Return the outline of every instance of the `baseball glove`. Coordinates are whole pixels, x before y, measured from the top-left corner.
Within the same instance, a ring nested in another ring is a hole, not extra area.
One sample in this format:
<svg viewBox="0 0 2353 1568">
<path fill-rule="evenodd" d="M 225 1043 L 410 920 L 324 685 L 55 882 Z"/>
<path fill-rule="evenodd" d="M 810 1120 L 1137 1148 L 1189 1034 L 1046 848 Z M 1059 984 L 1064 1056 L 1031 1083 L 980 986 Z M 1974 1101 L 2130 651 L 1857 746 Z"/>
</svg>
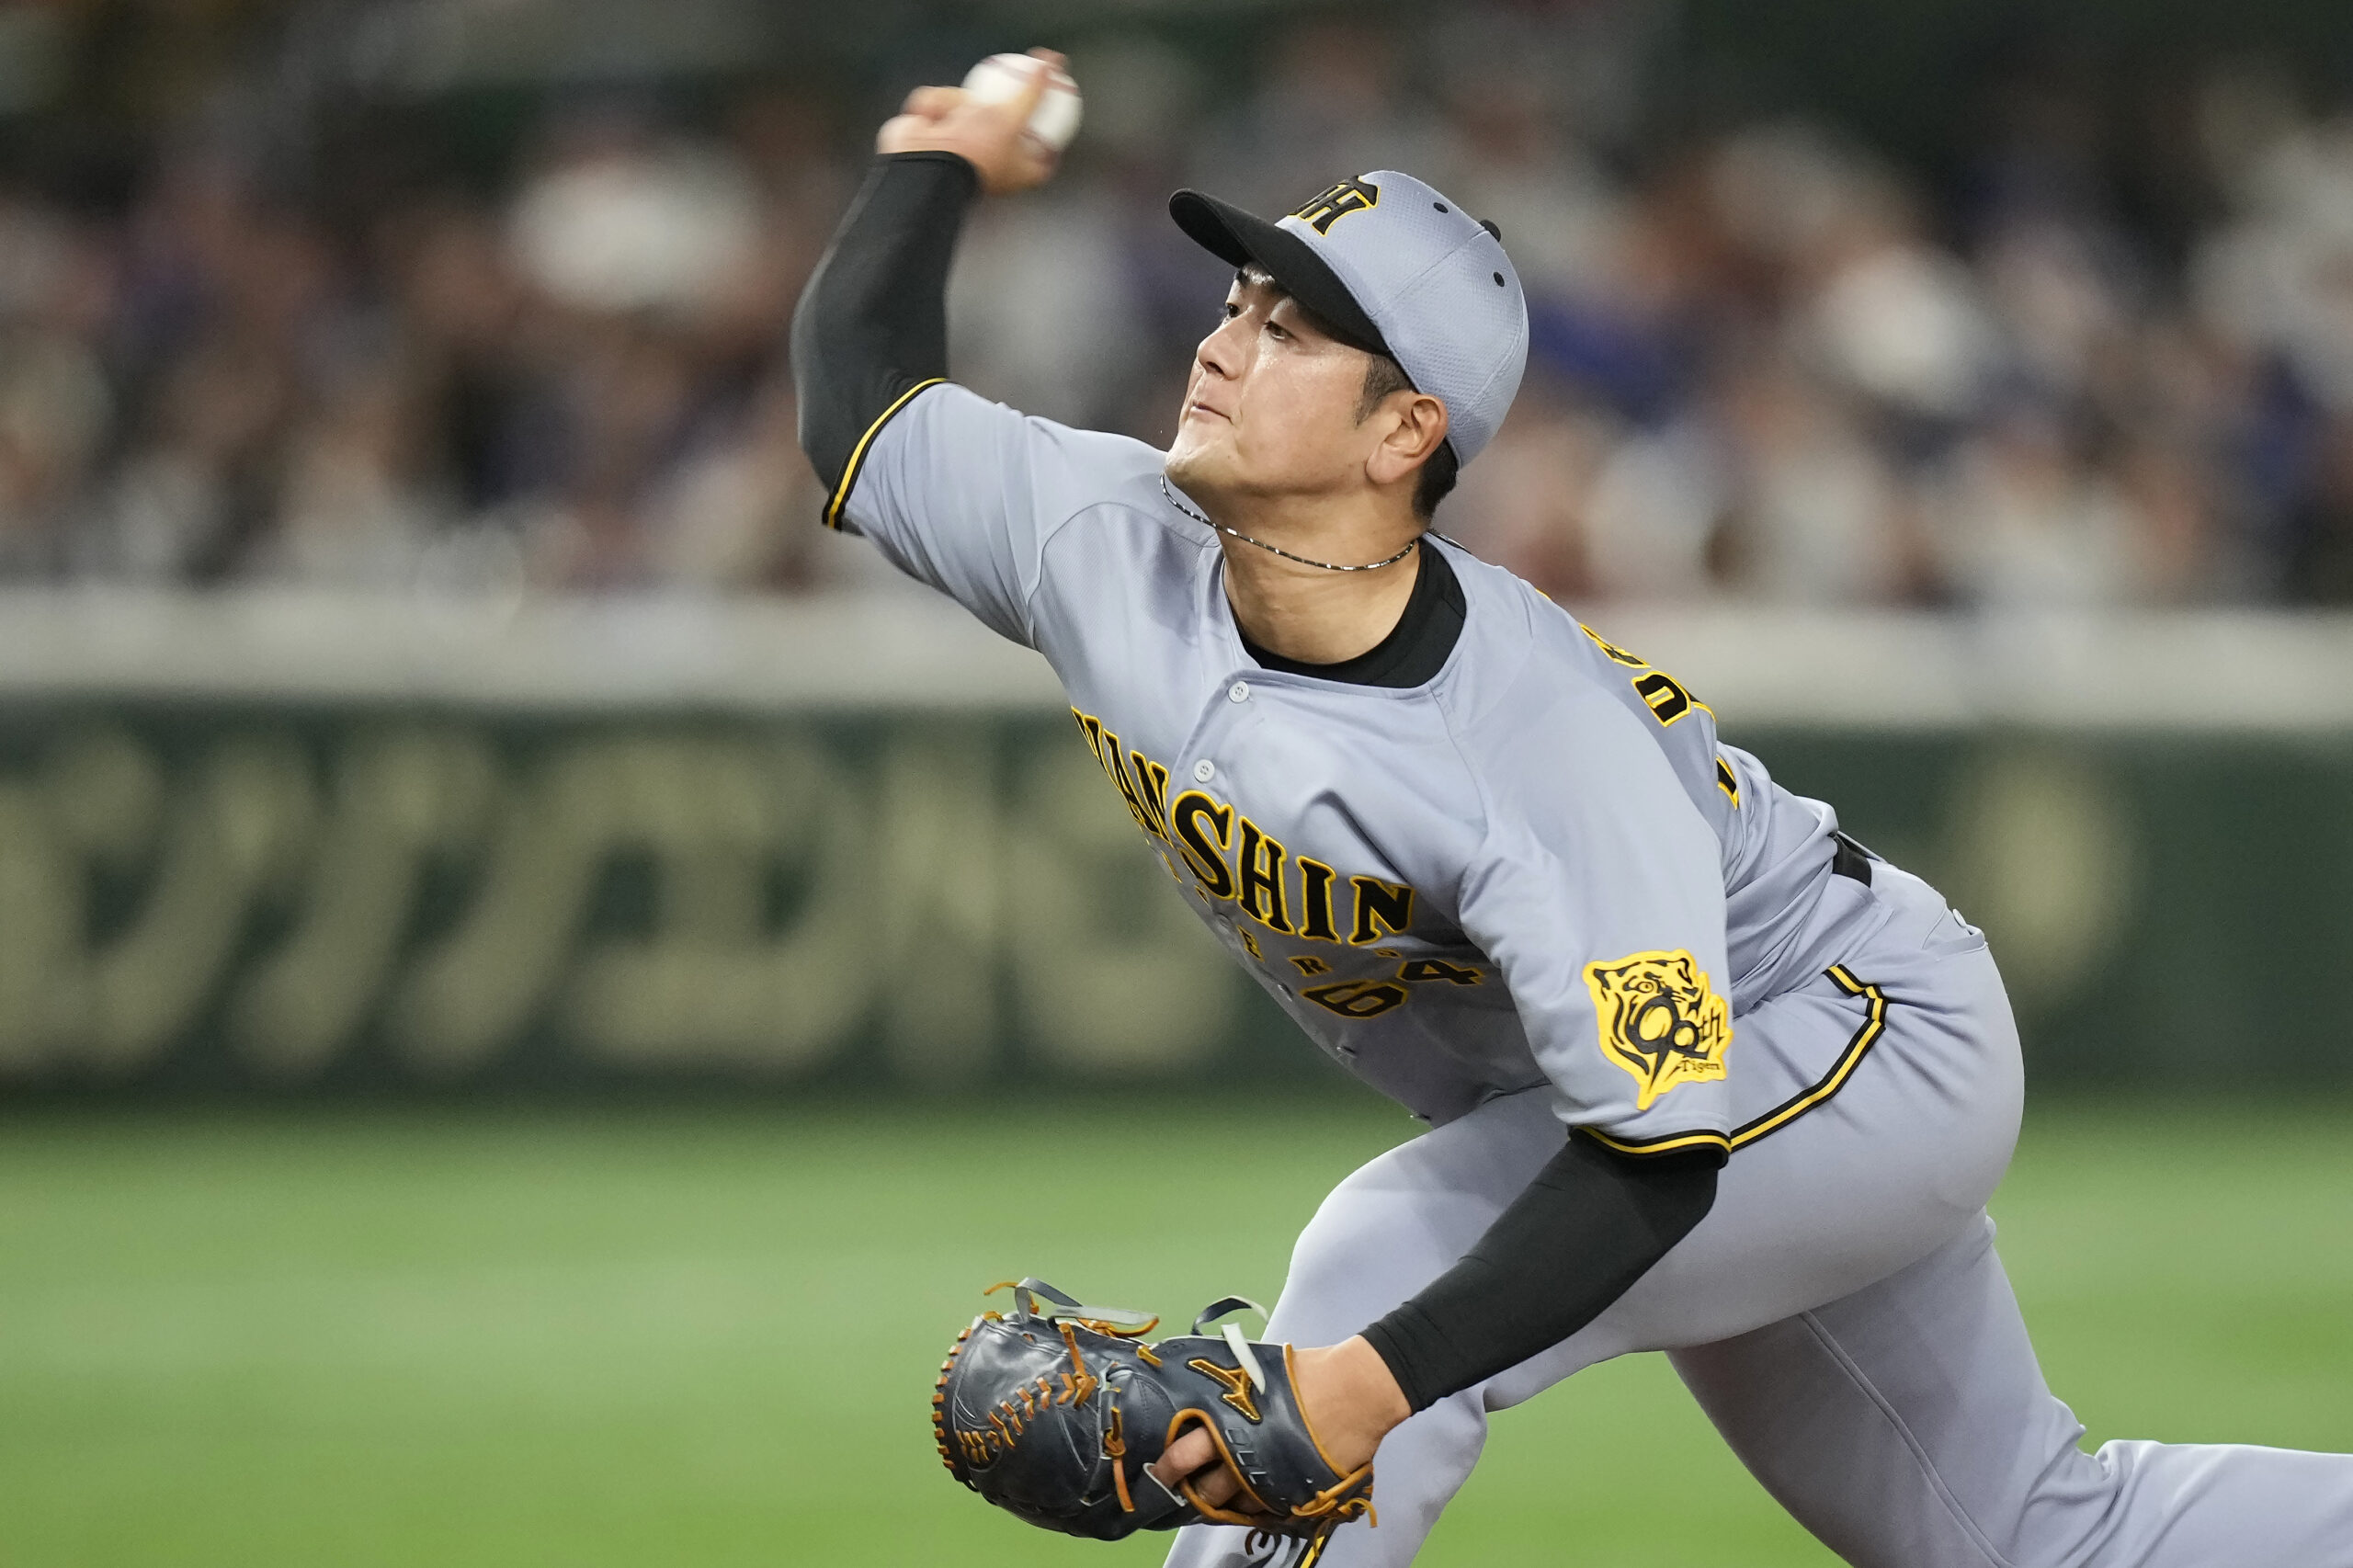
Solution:
<svg viewBox="0 0 2353 1568">
<path fill-rule="evenodd" d="M 1256 1304 L 1233 1296 L 1214 1303 L 1195 1321 L 1193 1335 L 1144 1343 L 1157 1317 L 1085 1305 L 1033 1278 L 991 1289 L 1013 1290 L 1011 1312 L 985 1312 L 960 1335 L 941 1370 L 932 1403 L 936 1439 L 948 1471 L 984 1499 L 1043 1528 L 1103 1540 L 1206 1521 L 1252 1528 L 1251 1550 L 1290 1545 L 1298 1568 L 1311 1568 L 1339 1525 L 1371 1514 L 1372 1466 L 1342 1474 L 1325 1459 L 1302 1414 L 1293 1388 L 1290 1346 L 1247 1341 L 1233 1324 L 1212 1335 L 1209 1325 Z M 1188 1427 L 1202 1427 L 1240 1491 L 1224 1507 L 1207 1503 L 1189 1478 L 1171 1492 L 1148 1469 Z"/>
</svg>

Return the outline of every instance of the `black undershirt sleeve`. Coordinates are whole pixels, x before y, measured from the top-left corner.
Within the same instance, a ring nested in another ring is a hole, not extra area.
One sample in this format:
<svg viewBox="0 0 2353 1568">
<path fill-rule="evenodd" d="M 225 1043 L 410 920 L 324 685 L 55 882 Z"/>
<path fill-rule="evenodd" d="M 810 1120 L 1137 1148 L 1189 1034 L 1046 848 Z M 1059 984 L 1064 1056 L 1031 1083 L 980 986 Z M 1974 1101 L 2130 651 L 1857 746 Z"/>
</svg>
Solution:
<svg viewBox="0 0 2353 1568">
<path fill-rule="evenodd" d="M 870 434 L 917 389 L 947 378 L 946 286 L 964 214 L 980 188 L 973 165 L 950 152 L 926 152 L 878 156 L 796 308 L 790 337 L 802 447 L 831 494 L 826 520 L 835 520 Z"/>
<path fill-rule="evenodd" d="M 1566 1340 L 1617 1300 L 1706 1216 L 1713 1201 L 1722 1153 L 1711 1150 L 1643 1157 L 1621 1155 L 1574 1131 L 1563 1147 L 1461 1260 L 1417 1295 L 1364 1330 L 1415 1412 Z"/>
</svg>

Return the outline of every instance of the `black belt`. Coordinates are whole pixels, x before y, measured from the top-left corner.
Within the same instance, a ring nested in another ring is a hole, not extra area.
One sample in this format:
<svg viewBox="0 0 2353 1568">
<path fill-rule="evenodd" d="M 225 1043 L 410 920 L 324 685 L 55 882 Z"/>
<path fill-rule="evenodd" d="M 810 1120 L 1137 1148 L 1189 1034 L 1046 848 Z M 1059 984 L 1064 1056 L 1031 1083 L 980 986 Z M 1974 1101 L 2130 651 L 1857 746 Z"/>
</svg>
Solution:
<svg viewBox="0 0 2353 1568">
<path fill-rule="evenodd" d="M 1871 863 L 1877 857 L 1844 832 L 1833 832 L 1834 853 L 1831 868 L 1833 874 L 1848 878 L 1869 886 L 1872 881 Z"/>
</svg>

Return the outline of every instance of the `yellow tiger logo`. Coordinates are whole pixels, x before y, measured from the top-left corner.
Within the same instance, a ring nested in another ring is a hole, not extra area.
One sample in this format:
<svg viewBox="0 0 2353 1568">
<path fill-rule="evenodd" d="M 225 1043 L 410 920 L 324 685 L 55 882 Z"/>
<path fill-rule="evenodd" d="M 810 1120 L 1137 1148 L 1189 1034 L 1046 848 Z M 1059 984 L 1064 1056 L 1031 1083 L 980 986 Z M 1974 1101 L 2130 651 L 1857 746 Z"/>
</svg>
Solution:
<svg viewBox="0 0 2353 1568">
<path fill-rule="evenodd" d="M 1597 1013 L 1601 1053 L 1636 1079 L 1639 1110 L 1646 1110 L 1660 1096 L 1683 1084 L 1722 1079 L 1727 1072 L 1724 1059 L 1733 1037 L 1729 1002 L 1712 992 L 1708 977 L 1688 950 L 1637 952 L 1619 960 L 1588 963 L 1583 971 Z"/>
</svg>

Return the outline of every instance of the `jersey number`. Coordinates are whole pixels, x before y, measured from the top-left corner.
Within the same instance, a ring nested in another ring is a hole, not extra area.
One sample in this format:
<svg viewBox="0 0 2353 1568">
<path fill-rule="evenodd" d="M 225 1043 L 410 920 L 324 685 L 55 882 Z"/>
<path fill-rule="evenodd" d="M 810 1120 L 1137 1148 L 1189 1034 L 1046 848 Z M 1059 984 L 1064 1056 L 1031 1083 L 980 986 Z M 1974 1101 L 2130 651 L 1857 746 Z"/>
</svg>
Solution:
<svg viewBox="0 0 2353 1568">
<path fill-rule="evenodd" d="M 1358 1020 L 1377 1017 L 1404 1004 L 1410 998 L 1409 984 L 1419 983 L 1445 983 L 1461 986 L 1479 985 L 1485 978 L 1480 971 L 1437 959 L 1420 959 L 1403 962 L 1393 981 L 1344 981 L 1309 988 L 1300 993 L 1303 997 L 1342 1017 Z"/>
<path fill-rule="evenodd" d="M 1438 959 L 1421 959 L 1408 961 L 1402 966 L 1396 977 L 1400 981 L 1408 983 L 1444 982 L 1461 986 L 1474 986 L 1483 983 L 1483 976 L 1478 970 L 1459 966 Z"/>
<path fill-rule="evenodd" d="M 1308 988 L 1300 993 L 1304 998 L 1337 1015 L 1355 1020 L 1375 1017 L 1406 1003 L 1410 994 L 1404 985 L 1394 983 L 1356 980 Z"/>
</svg>

